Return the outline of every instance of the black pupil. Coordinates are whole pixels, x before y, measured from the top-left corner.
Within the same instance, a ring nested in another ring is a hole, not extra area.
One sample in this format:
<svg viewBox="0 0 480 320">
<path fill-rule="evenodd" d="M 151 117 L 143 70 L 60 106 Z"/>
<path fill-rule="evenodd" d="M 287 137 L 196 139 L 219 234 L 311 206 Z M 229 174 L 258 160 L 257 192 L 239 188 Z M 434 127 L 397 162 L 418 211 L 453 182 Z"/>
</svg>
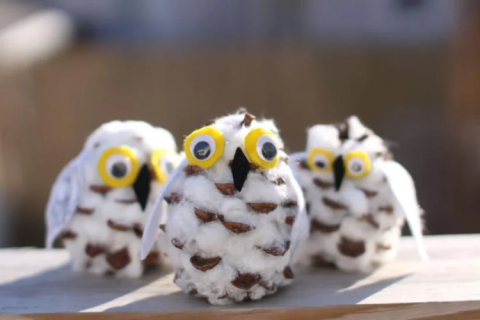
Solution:
<svg viewBox="0 0 480 320">
<path fill-rule="evenodd" d="M 120 178 L 124 177 L 127 173 L 127 167 L 125 163 L 121 162 L 117 162 L 112 166 L 111 171 L 112 176 L 117 177 L 115 178 Z"/>
<path fill-rule="evenodd" d="M 362 170 L 362 166 L 358 163 L 354 163 L 356 164 L 353 164 L 352 169 L 354 172 L 360 172 Z"/>
<path fill-rule="evenodd" d="M 326 167 L 326 166 L 325 162 L 321 161 L 317 161 L 316 163 L 315 161 L 315 165 L 320 168 L 322 168 L 322 169 Z"/>
<path fill-rule="evenodd" d="M 262 149 L 262 154 L 265 159 L 270 160 L 274 159 L 277 154 L 277 150 L 274 144 L 270 142 L 267 142 L 263 144 Z"/>
<path fill-rule="evenodd" d="M 195 157 L 200 160 L 203 160 L 208 158 L 211 152 L 211 150 L 210 146 L 207 142 L 203 141 L 201 141 L 195 145 L 193 152 Z"/>
</svg>

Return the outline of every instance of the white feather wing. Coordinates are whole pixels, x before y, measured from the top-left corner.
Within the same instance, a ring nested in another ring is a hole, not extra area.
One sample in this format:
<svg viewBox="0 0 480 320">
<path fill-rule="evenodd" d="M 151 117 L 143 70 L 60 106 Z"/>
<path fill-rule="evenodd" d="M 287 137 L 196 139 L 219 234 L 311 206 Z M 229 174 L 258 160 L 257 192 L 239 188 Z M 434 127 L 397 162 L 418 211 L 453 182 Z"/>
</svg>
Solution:
<svg viewBox="0 0 480 320">
<path fill-rule="evenodd" d="M 55 240 L 69 222 L 74 214 L 79 203 L 80 195 L 84 181 L 82 169 L 82 163 L 83 155 L 81 154 L 66 165 L 57 178 L 52 188 L 46 210 L 45 216 L 47 228 L 46 245 L 47 248 L 52 248 L 53 244 Z"/>
<path fill-rule="evenodd" d="M 294 189 L 296 195 L 297 201 L 298 210 L 293 227 L 292 232 L 292 243 L 293 263 L 295 263 L 298 257 L 298 248 L 302 246 L 309 236 L 310 224 L 307 214 L 306 209 L 304 196 L 300 186 L 295 179 L 294 174 L 290 169 L 289 171 L 289 179 L 291 184 Z"/>
<path fill-rule="evenodd" d="M 142 238 L 141 251 L 141 258 L 142 260 L 146 258 L 153 247 L 157 238 L 159 227 L 161 222 L 163 218 L 165 206 L 163 206 L 163 202 L 165 197 L 170 191 L 173 184 L 180 174 L 184 169 L 187 163 L 183 152 L 180 157 L 182 157 L 180 165 L 175 169 L 162 189 L 159 193 L 150 213 L 146 224 Z"/>
<path fill-rule="evenodd" d="M 429 260 L 423 239 L 423 230 L 420 212 L 420 208 L 418 203 L 413 179 L 406 169 L 398 163 L 394 161 L 385 161 L 381 166 L 393 194 L 400 206 L 404 212 L 412 234 L 416 242 L 418 251 L 422 260 Z"/>
</svg>

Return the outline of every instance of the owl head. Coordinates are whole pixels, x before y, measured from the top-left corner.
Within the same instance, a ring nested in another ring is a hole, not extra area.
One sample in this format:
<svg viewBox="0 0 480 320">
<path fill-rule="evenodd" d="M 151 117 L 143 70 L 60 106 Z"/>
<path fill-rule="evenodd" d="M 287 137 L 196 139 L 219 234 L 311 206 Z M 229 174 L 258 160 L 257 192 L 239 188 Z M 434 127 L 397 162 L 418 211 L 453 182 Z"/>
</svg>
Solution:
<svg viewBox="0 0 480 320">
<path fill-rule="evenodd" d="M 314 125 L 307 130 L 306 156 L 305 163 L 313 174 L 315 176 L 323 180 L 330 181 L 334 180 L 334 163 L 337 158 L 342 155 L 342 148 L 345 142 L 360 136 L 366 133 L 368 129 L 362 125 L 356 116 L 351 116 L 341 123 L 329 125 Z"/>
<path fill-rule="evenodd" d="M 391 154 L 384 140 L 362 124 L 357 117 L 349 117 L 349 138 L 343 141 L 334 158 L 331 166 L 334 176 L 336 190 L 339 190 L 344 180 L 350 181 L 355 185 L 360 186 L 365 183 L 377 182 L 384 177 L 377 163 L 390 158 Z"/>
<path fill-rule="evenodd" d="M 170 132 L 162 128 L 156 128 L 147 123 L 140 121 L 113 121 L 104 124 L 92 133 L 85 143 L 83 153 L 83 166 L 86 182 L 90 185 L 101 187 L 111 190 L 133 190 L 133 191 L 143 211 L 146 207 L 150 194 L 151 189 L 165 183 L 169 175 L 173 171 L 178 160 L 176 144 L 174 139 Z"/>
<path fill-rule="evenodd" d="M 197 166 L 207 171 L 214 180 L 233 178 L 235 189 L 240 192 L 247 178 L 249 172 L 253 169 L 261 172 L 275 169 L 279 163 L 283 148 L 283 143 L 278 134 L 278 130 L 272 120 L 258 120 L 252 115 L 244 110 L 240 110 L 235 114 L 229 115 L 212 121 L 206 126 L 196 130 L 186 137 L 184 144 L 184 150 L 187 161 L 192 165 Z"/>
<path fill-rule="evenodd" d="M 339 154 L 342 143 L 337 127 L 333 125 L 315 125 L 307 130 L 307 144 L 306 148 L 307 156 L 305 160 L 304 160 L 313 175 L 316 177 L 326 181 L 333 181 L 333 163 L 335 159 Z"/>
<path fill-rule="evenodd" d="M 306 163 L 315 176 L 328 180 L 333 180 L 337 191 L 341 188 L 342 182 L 346 179 L 357 182 L 368 177 L 372 172 L 373 164 L 377 159 L 384 158 L 388 153 L 388 149 L 381 138 L 375 135 L 373 131 L 362 124 L 357 116 L 351 116 L 341 123 L 333 125 L 316 125 L 307 130 L 307 154 Z"/>
</svg>

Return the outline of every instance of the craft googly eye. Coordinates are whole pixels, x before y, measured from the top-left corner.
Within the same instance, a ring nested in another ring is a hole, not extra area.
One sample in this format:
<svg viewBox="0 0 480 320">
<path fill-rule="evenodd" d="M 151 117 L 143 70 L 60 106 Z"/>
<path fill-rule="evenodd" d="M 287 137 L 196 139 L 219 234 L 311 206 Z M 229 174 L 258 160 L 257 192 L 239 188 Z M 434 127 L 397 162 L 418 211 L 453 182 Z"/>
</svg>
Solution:
<svg viewBox="0 0 480 320">
<path fill-rule="evenodd" d="M 333 153 L 326 149 L 317 148 L 310 151 L 308 156 L 307 163 L 310 169 L 314 171 L 321 172 L 331 172 L 333 169 L 332 165 L 334 161 L 334 157 Z"/>
<path fill-rule="evenodd" d="M 190 163 L 198 166 L 204 169 L 210 168 L 212 166 L 216 163 L 223 153 L 224 149 L 224 139 L 222 133 L 213 127 L 209 126 L 192 132 L 184 141 L 184 148 L 187 159 Z"/>
<path fill-rule="evenodd" d="M 345 158 L 346 176 L 350 178 L 357 179 L 361 179 L 367 176 L 371 171 L 371 167 L 372 165 L 369 157 L 367 153 L 363 151 L 351 151 Z"/>
<path fill-rule="evenodd" d="M 150 163 L 151 167 L 152 167 L 156 177 L 160 183 L 165 184 L 169 176 L 171 175 L 178 164 L 178 156 L 176 153 L 161 149 L 157 149 L 152 152 Z"/>
<path fill-rule="evenodd" d="M 249 132 L 245 138 L 245 145 L 246 153 L 250 161 L 264 169 L 269 169 L 275 167 L 279 161 L 279 157 L 278 148 L 275 141 L 273 132 L 266 130 L 262 128 L 258 128 Z"/>
<path fill-rule="evenodd" d="M 98 163 L 98 170 L 103 181 L 109 186 L 119 188 L 128 186 L 134 183 L 140 168 L 140 164 L 132 148 L 125 146 L 120 146 L 108 149 L 102 154 Z"/>
</svg>

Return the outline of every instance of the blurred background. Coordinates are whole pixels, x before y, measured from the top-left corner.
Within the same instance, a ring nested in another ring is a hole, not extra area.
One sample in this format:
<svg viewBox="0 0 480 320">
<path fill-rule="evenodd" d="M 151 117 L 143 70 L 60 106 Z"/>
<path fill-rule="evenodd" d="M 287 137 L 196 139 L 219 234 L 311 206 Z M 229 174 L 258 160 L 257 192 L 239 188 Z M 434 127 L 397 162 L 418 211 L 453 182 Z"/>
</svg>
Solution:
<svg viewBox="0 0 480 320">
<path fill-rule="evenodd" d="M 78 153 L 87 135 L 102 123 L 114 119 L 142 119 L 171 130 L 181 145 L 183 136 L 208 120 L 245 106 L 254 114 L 275 118 L 291 151 L 304 148 L 305 129 L 313 124 L 337 122 L 354 113 L 384 138 L 397 142 L 394 154 L 415 176 L 420 202 L 427 212 L 427 229 L 430 234 L 480 232 L 480 119 L 480 1 L 470 0 L 215 0 L 180 1 L 170 0 L 31 0 L 0 0 L 0 246 L 43 246 L 44 208 L 52 183 L 62 167 Z"/>
</svg>

